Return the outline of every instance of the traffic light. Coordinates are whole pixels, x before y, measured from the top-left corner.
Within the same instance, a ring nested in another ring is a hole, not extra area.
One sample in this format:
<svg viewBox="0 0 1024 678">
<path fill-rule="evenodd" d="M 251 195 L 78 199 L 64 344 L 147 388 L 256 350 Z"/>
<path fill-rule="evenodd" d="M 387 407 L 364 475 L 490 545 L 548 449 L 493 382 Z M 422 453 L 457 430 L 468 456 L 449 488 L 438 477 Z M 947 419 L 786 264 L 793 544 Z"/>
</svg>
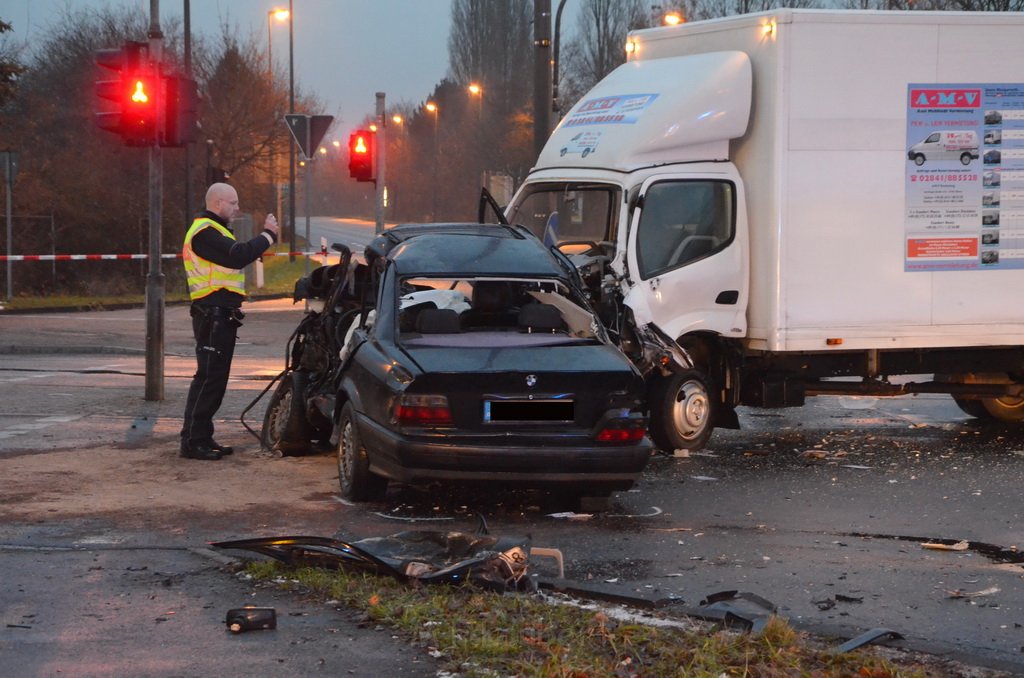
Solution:
<svg viewBox="0 0 1024 678">
<path fill-rule="evenodd" d="M 198 97 L 196 81 L 175 74 L 164 78 L 164 91 L 166 100 L 164 133 L 161 142 L 161 146 L 170 147 L 181 147 L 192 141 L 196 141 L 197 131 Z"/>
<path fill-rule="evenodd" d="M 103 80 L 95 82 L 97 97 L 115 103 L 114 110 L 96 112 L 97 125 L 102 129 L 118 133 L 128 146 L 153 146 L 157 140 L 158 122 L 158 107 L 162 97 L 160 80 L 148 63 L 148 49 L 146 43 L 128 41 L 122 48 L 101 50 L 96 53 L 96 61 L 101 66 L 116 72 L 119 77 L 115 80 Z"/>
<path fill-rule="evenodd" d="M 368 130 L 362 129 L 350 135 L 348 147 L 349 151 L 349 166 L 350 176 L 361 182 L 375 181 L 375 134 Z"/>
<path fill-rule="evenodd" d="M 147 68 L 141 68 L 129 74 L 122 113 L 122 128 L 121 133 L 126 145 L 142 147 L 153 146 L 157 139 L 159 103 L 161 99 L 161 80 Z"/>
</svg>

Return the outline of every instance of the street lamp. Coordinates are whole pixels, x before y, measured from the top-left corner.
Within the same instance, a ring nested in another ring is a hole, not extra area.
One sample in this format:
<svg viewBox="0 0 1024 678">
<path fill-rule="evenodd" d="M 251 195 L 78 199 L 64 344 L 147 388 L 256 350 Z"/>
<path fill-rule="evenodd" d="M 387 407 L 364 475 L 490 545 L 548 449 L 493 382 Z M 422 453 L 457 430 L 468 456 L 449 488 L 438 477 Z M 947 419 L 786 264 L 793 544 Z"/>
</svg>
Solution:
<svg viewBox="0 0 1024 678">
<path fill-rule="evenodd" d="M 432 220 L 436 219 L 437 199 L 437 190 L 438 178 L 437 174 L 438 156 L 438 141 L 437 137 L 438 127 L 439 108 L 436 103 L 432 101 L 428 101 L 424 106 L 425 110 L 433 114 L 434 118 L 433 151 L 432 205 L 431 218 Z"/>
<path fill-rule="evenodd" d="M 268 44 L 268 78 L 271 96 L 274 96 L 274 83 L 272 49 L 272 19 L 281 22 L 287 20 L 290 16 L 290 11 L 286 9 L 275 8 L 267 12 Z M 277 182 L 277 173 L 278 157 L 275 147 L 271 147 L 270 170 L 270 181 L 273 193 L 273 202 L 275 213 L 281 215 L 281 209 L 279 203 L 280 197 Z"/>
<path fill-rule="evenodd" d="M 666 13 L 663 18 L 663 23 L 668 26 L 673 26 L 678 25 L 684 22 L 684 20 L 680 12 L 672 10 Z"/>
<path fill-rule="evenodd" d="M 289 18 L 290 14 L 289 10 L 285 9 L 272 9 L 267 12 L 268 42 L 268 74 L 271 84 L 273 83 L 273 70 L 272 47 L 272 20 L 283 21 Z"/>
<path fill-rule="evenodd" d="M 478 123 L 482 118 L 482 101 L 483 89 L 478 83 L 470 83 L 467 88 L 470 95 L 478 100 Z"/>
</svg>

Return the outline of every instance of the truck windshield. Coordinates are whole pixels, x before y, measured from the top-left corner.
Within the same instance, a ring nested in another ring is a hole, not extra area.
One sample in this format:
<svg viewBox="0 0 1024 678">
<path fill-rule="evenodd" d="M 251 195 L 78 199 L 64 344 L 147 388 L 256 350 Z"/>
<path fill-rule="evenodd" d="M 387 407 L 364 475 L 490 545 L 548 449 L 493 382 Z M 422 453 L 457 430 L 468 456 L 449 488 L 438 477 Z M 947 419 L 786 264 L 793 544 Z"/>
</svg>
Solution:
<svg viewBox="0 0 1024 678">
<path fill-rule="evenodd" d="M 550 246 L 563 243 L 583 241 L 597 242 L 606 241 L 614 242 L 616 237 L 620 189 L 616 186 L 607 184 L 550 182 L 527 185 L 516 201 L 510 205 L 507 214 L 510 223 L 523 225 Z"/>
</svg>

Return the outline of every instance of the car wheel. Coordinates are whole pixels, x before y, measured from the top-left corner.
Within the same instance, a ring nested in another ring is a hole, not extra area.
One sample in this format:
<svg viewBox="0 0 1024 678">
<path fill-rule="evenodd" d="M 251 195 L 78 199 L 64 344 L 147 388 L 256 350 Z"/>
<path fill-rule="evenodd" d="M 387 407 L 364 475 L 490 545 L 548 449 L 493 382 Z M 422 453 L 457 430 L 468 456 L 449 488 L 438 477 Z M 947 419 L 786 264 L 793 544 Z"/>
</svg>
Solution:
<svg viewBox="0 0 1024 678">
<path fill-rule="evenodd" d="M 922 154 L 917 154 L 914 159 L 915 165 L 920 166 L 924 164 L 926 159 L 924 155 Z"/>
<path fill-rule="evenodd" d="M 585 148 L 582 153 L 582 157 L 585 158 L 590 154 L 591 150 L 592 149 L 586 148 Z"/>
<path fill-rule="evenodd" d="M 969 165 L 972 159 L 971 154 L 965 152 L 960 156 L 960 160 L 963 165 Z"/>
<path fill-rule="evenodd" d="M 356 422 L 354 408 L 350 402 L 343 407 L 339 424 L 340 432 L 337 449 L 337 456 L 340 491 L 343 498 L 355 501 L 369 501 L 382 498 L 387 488 L 387 479 L 372 473 L 369 469 L 369 462 L 367 452 L 360 439 Z"/>
<path fill-rule="evenodd" d="M 688 370 L 657 381 L 652 390 L 649 433 L 658 448 L 665 452 L 671 452 L 677 449 L 700 450 L 705 446 L 713 431 L 717 405 L 710 395 L 708 377 L 700 370 Z"/>
<path fill-rule="evenodd" d="M 302 372 L 293 372 L 284 376 L 271 397 L 265 414 L 261 435 L 261 443 L 265 449 L 287 455 L 303 453 L 310 448 L 312 429 L 305 417 L 301 397 L 296 397 L 296 393 L 303 391 L 309 376 Z"/>
<path fill-rule="evenodd" d="M 567 148 L 562 148 L 560 151 L 560 157 L 564 157 L 565 156 L 567 152 Z"/>
</svg>

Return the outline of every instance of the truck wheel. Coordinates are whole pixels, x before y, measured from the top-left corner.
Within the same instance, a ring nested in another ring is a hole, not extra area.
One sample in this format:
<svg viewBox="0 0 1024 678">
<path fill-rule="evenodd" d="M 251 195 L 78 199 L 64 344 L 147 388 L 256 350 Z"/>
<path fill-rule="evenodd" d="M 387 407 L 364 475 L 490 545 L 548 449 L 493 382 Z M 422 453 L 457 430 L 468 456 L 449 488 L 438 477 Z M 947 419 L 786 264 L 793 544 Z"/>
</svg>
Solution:
<svg viewBox="0 0 1024 678">
<path fill-rule="evenodd" d="M 959 398 L 954 396 L 954 401 L 961 410 L 967 414 L 978 419 L 986 420 L 990 420 L 993 418 L 980 400 Z"/>
<path fill-rule="evenodd" d="M 996 420 L 1008 423 L 1019 423 L 1024 422 L 1024 398 L 1017 398 L 1009 396 L 1003 396 L 998 398 L 965 399 L 954 397 L 955 402 L 965 413 L 983 420 Z M 956 383 L 1009 384 L 1014 382 L 1006 373 L 972 373 L 970 374 L 942 375 L 936 374 L 936 381 L 952 381 Z"/>
<path fill-rule="evenodd" d="M 972 157 L 970 153 L 965 152 L 960 156 L 960 160 L 963 165 L 969 165 L 972 159 Z"/>
<path fill-rule="evenodd" d="M 654 443 L 664 452 L 671 452 L 677 449 L 700 450 L 705 446 L 714 428 L 713 424 L 718 405 L 710 395 L 707 375 L 697 370 L 689 370 L 659 380 L 653 387 L 650 404 L 651 410 L 649 432 Z"/>
<path fill-rule="evenodd" d="M 1024 398 L 1016 398 L 1006 396 L 999 398 L 991 398 L 978 401 L 990 417 L 999 421 L 1009 423 L 1019 423 L 1024 422 Z"/>
<path fill-rule="evenodd" d="M 303 411 L 302 398 L 296 397 L 295 393 L 303 391 L 309 376 L 301 372 L 292 372 L 284 377 L 271 397 L 265 414 L 261 435 L 261 443 L 265 449 L 287 455 L 302 453 L 310 447 L 312 431 Z"/>
<path fill-rule="evenodd" d="M 367 452 L 360 439 L 355 418 L 355 410 L 349 401 L 343 408 L 339 425 L 340 431 L 337 453 L 340 491 L 343 498 L 355 501 L 370 501 L 383 498 L 387 487 L 387 479 L 370 472 Z"/>
<path fill-rule="evenodd" d="M 924 155 L 922 154 L 918 154 L 914 157 L 914 161 L 917 166 L 920 166 L 924 164 L 926 159 Z"/>
</svg>

